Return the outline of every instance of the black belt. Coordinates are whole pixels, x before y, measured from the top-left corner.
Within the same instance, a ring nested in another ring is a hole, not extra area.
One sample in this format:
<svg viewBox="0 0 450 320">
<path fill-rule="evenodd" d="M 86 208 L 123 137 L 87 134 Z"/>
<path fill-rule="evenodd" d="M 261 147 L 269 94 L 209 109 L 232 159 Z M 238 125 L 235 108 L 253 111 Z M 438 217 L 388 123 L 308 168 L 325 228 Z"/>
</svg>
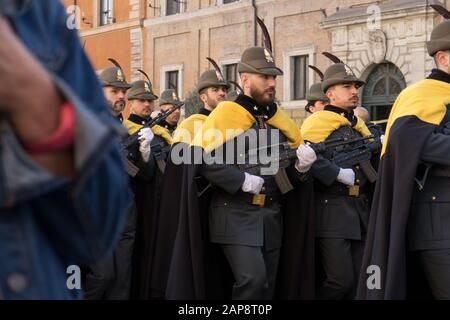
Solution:
<svg viewBox="0 0 450 320">
<path fill-rule="evenodd" d="M 248 203 L 256 206 L 265 207 L 269 206 L 275 203 L 277 203 L 281 200 L 281 196 L 279 195 L 271 195 L 263 194 L 254 195 L 249 193 L 244 196 L 240 196 L 241 199 Z"/>
<path fill-rule="evenodd" d="M 253 205 L 262 207 L 266 207 L 271 205 L 280 201 L 282 197 L 280 194 L 266 194 L 262 193 L 257 195 L 240 191 L 238 193 L 228 197 L 220 197 L 220 201 L 231 202 L 242 202 Z"/>
<path fill-rule="evenodd" d="M 347 196 L 358 197 L 367 193 L 367 188 L 362 186 L 356 185 L 351 187 L 345 185 L 341 183 L 336 183 L 329 187 L 328 187 L 321 185 L 318 189 L 319 192 L 333 195 L 342 196 Z"/>
<path fill-rule="evenodd" d="M 433 166 L 430 170 L 429 174 L 432 176 L 439 177 L 450 177 L 450 167 L 448 166 Z"/>
</svg>

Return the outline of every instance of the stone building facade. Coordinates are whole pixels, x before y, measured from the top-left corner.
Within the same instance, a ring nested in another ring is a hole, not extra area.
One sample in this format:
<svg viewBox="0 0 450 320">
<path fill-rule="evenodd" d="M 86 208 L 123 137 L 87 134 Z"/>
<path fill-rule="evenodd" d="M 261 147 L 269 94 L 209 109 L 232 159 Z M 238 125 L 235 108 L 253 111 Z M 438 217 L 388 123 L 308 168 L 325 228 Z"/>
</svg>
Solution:
<svg viewBox="0 0 450 320">
<path fill-rule="evenodd" d="M 284 109 L 300 124 L 305 117 L 305 90 L 320 78 L 306 66 L 314 65 L 323 71 L 332 63 L 320 53 L 330 51 L 346 62 L 356 74 L 366 80 L 367 84 L 360 92 L 362 105 L 369 109 L 374 119 L 385 119 L 390 107 L 398 94 L 405 86 L 424 78 L 433 66 L 433 60 L 427 56 L 425 43 L 433 27 L 442 20 L 427 4 L 440 3 L 448 8 L 448 0 L 388 0 L 380 1 L 358 0 L 126 0 L 99 0 L 65 1 L 66 5 L 78 5 L 80 9 L 80 35 L 95 68 L 102 69 L 109 65 L 106 57 L 113 57 L 121 62 L 129 79 L 136 80 L 141 77 L 137 71 L 140 67 L 151 77 L 156 93 L 174 85 L 182 98 L 186 98 L 195 87 L 198 77 L 202 72 L 211 68 L 205 57 L 212 57 L 222 66 L 225 76 L 233 79 L 237 78 L 236 65 L 242 53 L 247 47 L 262 44 L 262 35 L 254 20 L 255 14 L 264 20 L 271 34 L 276 62 L 286 73 L 277 81 L 277 96 Z"/>
</svg>

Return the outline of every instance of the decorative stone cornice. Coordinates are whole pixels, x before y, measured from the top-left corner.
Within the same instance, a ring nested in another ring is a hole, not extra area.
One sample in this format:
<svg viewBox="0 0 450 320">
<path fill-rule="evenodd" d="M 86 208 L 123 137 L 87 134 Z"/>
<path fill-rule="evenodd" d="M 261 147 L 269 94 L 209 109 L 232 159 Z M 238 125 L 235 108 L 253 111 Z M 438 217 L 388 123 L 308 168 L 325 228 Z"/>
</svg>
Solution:
<svg viewBox="0 0 450 320">
<path fill-rule="evenodd" d="M 379 6 L 381 17 L 383 21 L 390 19 L 400 19 L 409 16 L 415 16 L 428 13 L 435 14 L 435 12 L 431 7 L 427 7 L 425 1 L 421 0 L 395 0 L 390 3 L 377 5 Z M 367 23 L 368 19 L 373 13 L 368 11 L 369 5 L 364 6 L 358 6 L 342 9 L 326 18 L 320 24 L 322 28 L 326 29 L 344 26 Z M 427 4 L 442 4 L 440 1 L 434 0 L 429 0 Z"/>
</svg>

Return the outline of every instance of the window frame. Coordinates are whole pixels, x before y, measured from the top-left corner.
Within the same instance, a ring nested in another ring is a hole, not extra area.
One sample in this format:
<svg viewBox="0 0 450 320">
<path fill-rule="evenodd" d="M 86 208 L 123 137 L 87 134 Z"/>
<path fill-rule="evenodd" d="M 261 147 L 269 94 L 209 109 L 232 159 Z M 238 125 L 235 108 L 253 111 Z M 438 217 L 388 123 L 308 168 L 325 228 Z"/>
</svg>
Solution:
<svg viewBox="0 0 450 320">
<path fill-rule="evenodd" d="M 283 55 L 283 68 L 284 72 L 283 83 L 283 106 L 295 108 L 298 108 L 299 103 L 306 103 L 306 99 L 299 100 L 295 100 L 291 99 L 292 95 L 293 83 L 292 64 L 291 62 L 293 57 L 298 56 L 308 56 L 308 65 L 315 65 L 315 46 L 312 44 L 307 44 L 303 46 L 304 47 L 288 50 Z M 314 77 L 314 71 L 309 68 L 307 75 L 308 79 L 308 87 L 306 90 L 315 82 Z"/>
<path fill-rule="evenodd" d="M 241 86 L 242 86 L 240 78 L 239 73 L 237 70 L 237 64 L 239 63 L 240 59 L 241 58 L 234 58 L 232 59 L 223 59 L 218 62 L 224 76 L 226 79 L 226 66 L 236 64 L 236 82 Z M 232 88 L 235 85 L 231 85 Z M 228 81 L 229 80 L 225 79 L 226 80 Z"/>
<path fill-rule="evenodd" d="M 183 100 L 183 74 L 184 68 L 183 64 L 173 64 L 169 65 L 165 65 L 161 67 L 160 80 L 160 92 L 162 92 L 165 90 L 170 89 L 166 87 L 167 75 L 169 72 L 178 71 L 177 92 L 178 97 L 182 100 Z"/>
<path fill-rule="evenodd" d="M 98 5 L 99 18 L 98 22 L 98 26 L 105 26 L 110 25 L 115 23 L 114 18 L 114 0 L 99 0 Z M 104 16 L 103 7 L 104 2 L 107 2 L 109 5 L 109 15 L 110 16 L 106 17 L 107 22 L 105 23 L 103 23 Z"/>
<path fill-rule="evenodd" d="M 161 12 L 163 16 L 174 16 L 178 14 L 184 13 L 186 10 L 186 4 L 187 0 L 178 0 L 180 3 L 180 12 L 168 15 L 170 14 L 167 13 L 168 7 L 168 1 L 174 1 L 172 0 L 163 0 L 165 1 L 161 1 Z"/>
</svg>

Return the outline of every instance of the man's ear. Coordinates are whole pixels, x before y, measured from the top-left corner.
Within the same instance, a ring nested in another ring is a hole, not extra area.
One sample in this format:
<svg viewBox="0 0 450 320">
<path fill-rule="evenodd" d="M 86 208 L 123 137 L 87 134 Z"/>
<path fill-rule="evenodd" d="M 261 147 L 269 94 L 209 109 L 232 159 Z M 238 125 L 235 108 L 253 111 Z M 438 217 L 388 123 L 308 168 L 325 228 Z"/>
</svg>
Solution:
<svg viewBox="0 0 450 320">
<path fill-rule="evenodd" d="M 334 86 L 333 86 L 329 88 L 328 88 L 325 94 L 331 102 L 333 95 L 334 97 L 333 92 Z"/>
<path fill-rule="evenodd" d="M 449 66 L 450 60 L 449 62 L 450 57 L 449 56 L 450 52 L 448 51 L 438 51 L 435 56 L 435 61 L 438 68 L 440 67 L 444 67 L 448 68 Z"/>
<path fill-rule="evenodd" d="M 200 100 L 204 103 L 208 102 L 207 101 L 207 97 L 206 94 L 203 93 L 199 95 Z"/>
<path fill-rule="evenodd" d="M 241 78 L 241 82 L 244 89 L 247 85 L 248 86 L 249 81 L 250 77 L 251 76 L 247 73 L 242 73 L 240 77 Z"/>
</svg>

